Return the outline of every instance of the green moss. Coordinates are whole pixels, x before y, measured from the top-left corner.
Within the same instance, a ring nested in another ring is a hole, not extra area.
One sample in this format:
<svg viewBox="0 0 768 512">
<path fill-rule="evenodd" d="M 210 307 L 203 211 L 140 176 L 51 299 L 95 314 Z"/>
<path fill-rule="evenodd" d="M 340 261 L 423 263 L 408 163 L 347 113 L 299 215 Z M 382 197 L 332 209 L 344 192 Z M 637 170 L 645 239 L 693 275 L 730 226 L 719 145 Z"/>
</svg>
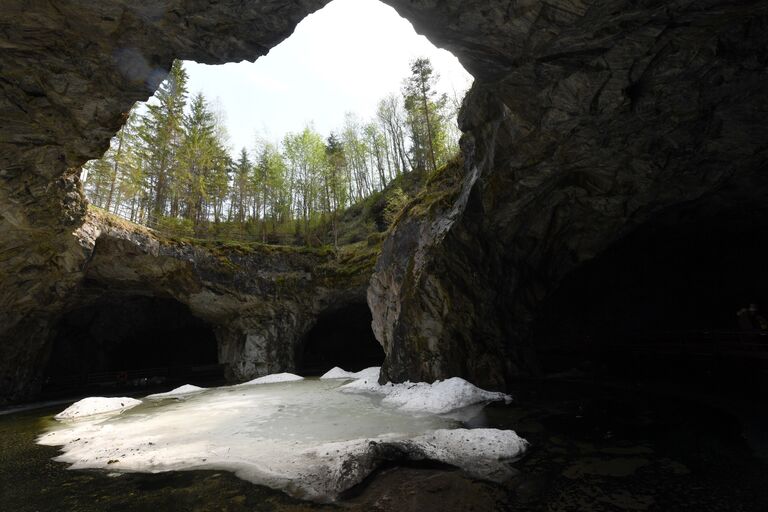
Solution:
<svg viewBox="0 0 768 512">
<path fill-rule="evenodd" d="M 457 157 L 432 173 L 427 179 L 425 188 L 408 202 L 394 218 L 390 230 L 391 230 L 406 218 L 434 218 L 452 206 L 461 190 L 463 167 L 463 161 L 462 157 Z"/>
</svg>

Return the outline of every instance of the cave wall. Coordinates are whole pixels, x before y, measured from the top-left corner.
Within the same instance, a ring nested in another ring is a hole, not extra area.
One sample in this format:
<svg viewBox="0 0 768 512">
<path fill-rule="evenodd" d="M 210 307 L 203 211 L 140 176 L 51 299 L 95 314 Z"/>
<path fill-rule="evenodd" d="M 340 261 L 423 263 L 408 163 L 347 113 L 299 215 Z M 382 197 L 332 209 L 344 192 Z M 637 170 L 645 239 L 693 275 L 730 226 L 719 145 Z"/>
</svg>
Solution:
<svg viewBox="0 0 768 512">
<path fill-rule="evenodd" d="M 495 68 L 493 79 L 478 80 L 466 100 L 459 123 L 466 134 L 462 142 L 466 166 L 464 188 L 454 203 L 429 219 L 405 219 L 386 243 L 369 290 L 369 302 L 374 312 L 374 328 L 388 355 L 381 379 L 429 381 L 453 373 L 487 386 L 508 387 L 516 376 L 537 373 L 530 329 L 547 297 L 563 278 L 665 209 L 728 189 L 741 191 L 724 200 L 737 204 L 742 197 L 765 198 L 768 187 L 765 181 L 768 95 L 765 88 L 768 36 L 767 2 L 617 2 L 511 2 L 509 14 L 490 8 L 482 13 L 502 23 L 506 39 L 496 39 L 493 30 L 485 34 L 493 48 L 487 48 L 489 58 L 503 46 L 502 69 Z"/>
<path fill-rule="evenodd" d="M 565 276 L 664 209 L 730 187 L 744 189 L 749 197 L 764 197 L 766 186 L 758 177 L 765 167 L 768 100 L 766 82 L 768 1 L 567 0 L 391 0 L 387 1 L 435 43 L 452 51 L 477 79 L 460 115 L 465 171 L 463 186 L 454 203 L 428 218 L 402 219 L 385 244 L 368 293 L 375 333 L 388 355 L 382 378 L 426 380 L 458 374 L 483 385 L 505 387 L 517 375 L 536 371 L 530 352 L 531 326 L 545 298 Z M 256 58 L 286 37 L 303 16 L 323 6 L 326 1 L 224 1 L 176 0 L 149 2 L 63 0 L 54 4 L 10 0 L 0 13 L 0 118 L 0 340 L 4 390 L 23 387 L 39 364 L 41 334 L 78 285 L 91 251 L 76 234 L 86 215 L 76 173 L 83 161 L 100 156 L 134 101 L 148 98 L 176 57 L 214 63 Z M 279 343 L 221 329 L 234 348 L 221 354 L 285 351 Z M 281 307 L 259 313 L 283 326 L 307 327 L 293 309 Z M 216 294 L 209 289 L 191 297 L 189 305 Z"/>
</svg>

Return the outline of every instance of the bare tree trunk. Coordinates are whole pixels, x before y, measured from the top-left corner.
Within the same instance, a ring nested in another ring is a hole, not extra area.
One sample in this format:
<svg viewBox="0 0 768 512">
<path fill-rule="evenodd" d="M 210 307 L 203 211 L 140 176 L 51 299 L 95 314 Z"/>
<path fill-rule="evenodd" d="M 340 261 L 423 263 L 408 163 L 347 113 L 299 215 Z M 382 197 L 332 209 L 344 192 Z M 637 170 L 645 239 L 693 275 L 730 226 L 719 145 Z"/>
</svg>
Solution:
<svg viewBox="0 0 768 512">
<path fill-rule="evenodd" d="M 106 204 L 105 209 L 109 212 L 112 201 L 117 177 L 119 168 L 119 159 L 121 155 L 124 135 L 124 131 L 122 128 L 119 133 L 118 142 L 118 147 L 115 154 L 114 159 L 114 166 L 113 173 L 111 179 L 110 187 Z"/>
</svg>

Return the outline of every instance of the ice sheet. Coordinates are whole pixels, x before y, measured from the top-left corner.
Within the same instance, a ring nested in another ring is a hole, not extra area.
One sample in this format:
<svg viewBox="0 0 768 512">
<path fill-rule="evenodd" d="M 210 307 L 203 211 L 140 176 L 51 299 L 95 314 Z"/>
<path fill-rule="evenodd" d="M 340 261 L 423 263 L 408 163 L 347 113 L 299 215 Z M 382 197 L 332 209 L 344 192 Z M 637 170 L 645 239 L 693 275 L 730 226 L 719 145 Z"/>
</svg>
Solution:
<svg viewBox="0 0 768 512">
<path fill-rule="evenodd" d="M 321 501 L 332 500 L 341 492 L 360 482 L 380 463 L 395 456 L 414 460 L 433 459 L 459 466 L 477 477 L 499 479 L 510 473 L 505 460 L 518 456 L 525 448 L 525 442 L 510 431 L 461 429 L 461 424 L 447 417 L 429 414 L 413 414 L 385 404 L 376 396 L 338 392 L 339 381 L 313 379 L 262 386 L 236 386 L 206 389 L 190 395 L 184 400 L 149 401 L 119 416 L 91 420 L 87 418 L 54 427 L 38 439 L 41 444 L 62 446 L 62 454 L 57 460 L 69 463 L 73 469 L 102 468 L 111 471 L 132 471 L 153 472 L 194 469 L 220 469 L 233 471 L 242 478 L 285 491 L 293 496 Z"/>
</svg>

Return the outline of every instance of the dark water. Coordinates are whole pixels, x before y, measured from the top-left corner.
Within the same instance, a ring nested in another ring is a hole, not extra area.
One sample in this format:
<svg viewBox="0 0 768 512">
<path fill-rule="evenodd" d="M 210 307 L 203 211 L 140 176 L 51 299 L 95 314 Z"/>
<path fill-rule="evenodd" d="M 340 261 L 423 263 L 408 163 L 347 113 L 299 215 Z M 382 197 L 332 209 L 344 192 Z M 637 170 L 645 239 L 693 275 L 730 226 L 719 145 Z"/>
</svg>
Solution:
<svg viewBox="0 0 768 512">
<path fill-rule="evenodd" d="M 199 471 L 111 476 L 102 471 L 70 471 L 62 464 L 51 461 L 58 449 L 36 445 L 34 441 L 63 405 L 0 416 L 0 511 L 213 511 L 352 510 L 408 511 L 477 510 L 532 511 L 768 511 L 768 470 L 764 458 L 768 428 L 764 401 L 733 396 L 708 396 L 627 389 L 576 380 L 549 380 L 521 384 L 514 405 L 491 405 L 469 425 L 512 428 L 533 444 L 525 457 L 513 464 L 520 474 L 501 485 L 475 481 L 446 468 L 387 466 L 335 505 L 319 505 L 297 501 L 281 493 L 242 481 L 223 471 Z"/>
</svg>

